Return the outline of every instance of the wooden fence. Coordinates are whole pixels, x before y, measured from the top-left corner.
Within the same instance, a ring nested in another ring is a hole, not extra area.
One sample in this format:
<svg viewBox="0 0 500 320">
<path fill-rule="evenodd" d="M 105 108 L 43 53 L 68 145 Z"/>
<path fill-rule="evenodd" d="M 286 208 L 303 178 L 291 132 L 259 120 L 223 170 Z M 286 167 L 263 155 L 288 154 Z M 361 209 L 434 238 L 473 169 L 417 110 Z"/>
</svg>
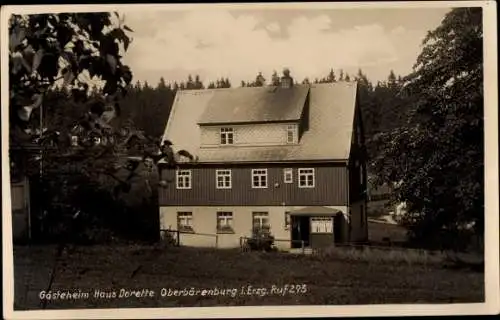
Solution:
<svg viewBox="0 0 500 320">
<path fill-rule="evenodd" d="M 218 234 L 202 233 L 193 232 L 170 229 L 160 229 L 160 233 L 164 241 L 165 240 L 171 240 L 175 246 L 180 246 L 182 241 L 181 240 L 181 235 L 183 234 L 190 235 L 207 237 L 214 238 L 215 242 L 215 248 L 218 248 L 219 244 L 219 239 Z"/>
</svg>

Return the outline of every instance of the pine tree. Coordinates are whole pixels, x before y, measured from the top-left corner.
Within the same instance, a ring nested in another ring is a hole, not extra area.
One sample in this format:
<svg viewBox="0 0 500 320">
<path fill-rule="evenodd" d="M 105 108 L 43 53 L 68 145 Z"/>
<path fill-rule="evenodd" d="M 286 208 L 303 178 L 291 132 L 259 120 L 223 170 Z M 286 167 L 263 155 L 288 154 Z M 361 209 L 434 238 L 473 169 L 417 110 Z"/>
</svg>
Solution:
<svg viewBox="0 0 500 320">
<path fill-rule="evenodd" d="M 325 82 L 336 82 L 336 78 L 333 68 L 332 68 L 329 73 L 327 78 Z"/>
<path fill-rule="evenodd" d="M 185 85 L 185 89 L 188 90 L 190 90 L 195 89 L 195 85 L 193 81 L 193 79 L 190 73 L 188 76 L 188 79 Z"/>
<path fill-rule="evenodd" d="M 265 84 L 266 79 L 263 76 L 261 72 L 259 72 L 259 73 L 256 77 L 256 79 L 254 85 L 254 86 L 259 87 L 264 86 Z"/>
<path fill-rule="evenodd" d="M 204 85 L 203 84 L 200 80 L 200 76 L 198 75 L 196 75 L 195 78 L 194 89 L 204 89 Z"/>
<path fill-rule="evenodd" d="M 394 88 L 397 84 L 397 79 L 395 75 L 393 70 L 391 70 L 389 75 L 388 78 L 388 85 L 390 88 Z"/>
<path fill-rule="evenodd" d="M 274 69 L 272 76 L 271 85 L 274 86 L 279 86 L 280 84 L 280 79 L 276 71 Z"/>
</svg>

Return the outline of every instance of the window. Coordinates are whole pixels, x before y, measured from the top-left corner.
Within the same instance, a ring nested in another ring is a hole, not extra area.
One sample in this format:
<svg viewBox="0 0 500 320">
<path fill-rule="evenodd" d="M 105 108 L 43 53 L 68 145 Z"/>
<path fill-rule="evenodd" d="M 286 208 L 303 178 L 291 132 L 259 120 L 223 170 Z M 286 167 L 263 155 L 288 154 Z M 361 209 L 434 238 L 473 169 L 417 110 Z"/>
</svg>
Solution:
<svg viewBox="0 0 500 320">
<path fill-rule="evenodd" d="M 289 212 L 285 212 L 285 230 L 289 230 L 291 223 L 291 217 Z"/>
<path fill-rule="evenodd" d="M 298 171 L 299 187 L 302 188 L 313 188 L 315 185 L 315 178 L 314 169 L 310 168 L 307 168 L 303 169 L 299 169 Z"/>
<path fill-rule="evenodd" d="M 71 138 L 71 145 L 74 146 L 78 146 L 78 136 L 74 135 L 72 135 Z"/>
<path fill-rule="evenodd" d="M 177 219 L 178 229 L 179 231 L 188 232 L 194 232 L 192 224 L 193 219 L 192 214 L 192 212 L 178 212 L 177 215 Z"/>
<path fill-rule="evenodd" d="M 267 169 L 252 169 L 252 187 L 255 188 L 267 188 Z"/>
<path fill-rule="evenodd" d="M 332 233 L 333 231 L 333 222 L 332 218 L 326 217 L 314 217 L 316 218 L 311 218 L 311 232 L 314 233 Z"/>
<path fill-rule="evenodd" d="M 234 135 L 233 128 L 221 128 L 220 131 L 220 144 L 223 145 L 232 145 L 234 142 Z"/>
<path fill-rule="evenodd" d="M 287 128 L 287 142 L 288 144 L 292 144 L 295 143 L 296 131 L 296 126 L 292 125 L 288 125 Z"/>
<path fill-rule="evenodd" d="M 231 183 L 231 170 L 216 170 L 216 188 L 219 189 L 230 189 L 232 184 Z"/>
<path fill-rule="evenodd" d="M 217 232 L 220 233 L 234 233 L 233 226 L 233 213 L 231 212 L 217 212 Z"/>
<path fill-rule="evenodd" d="M 269 228 L 269 217 L 268 212 L 253 212 L 253 227 L 256 228 Z"/>
<path fill-rule="evenodd" d="M 291 168 L 285 168 L 284 171 L 284 182 L 287 183 L 293 183 L 293 169 Z"/>
<path fill-rule="evenodd" d="M 191 189 L 191 171 L 189 170 L 177 170 L 176 173 L 176 185 L 177 189 Z"/>
</svg>

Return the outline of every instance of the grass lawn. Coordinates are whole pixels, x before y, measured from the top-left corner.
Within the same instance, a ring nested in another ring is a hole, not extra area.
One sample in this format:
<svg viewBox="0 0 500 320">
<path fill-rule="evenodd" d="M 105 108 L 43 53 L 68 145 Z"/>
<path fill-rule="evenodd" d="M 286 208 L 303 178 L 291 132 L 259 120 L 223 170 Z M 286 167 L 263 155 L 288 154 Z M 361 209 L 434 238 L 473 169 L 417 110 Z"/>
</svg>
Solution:
<svg viewBox="0 0 500 320">
<path fill-rule="evenodd" d="M 244 253 L 237 250 L 222 250 L 166 247 L 162 246 L 117 245 L 107 246 L 77 247 L 63 253 L 59 260 L 51 292 L 71 290 L 89 293 L 89 299 L 63 299 L 47 301 L 46 309 L 134 307 L 169 307 L 247 305 L 309 305 L 326 304 L 333 305 L 399 303 L 456 303 L 484 301 L 484 273 L 462 269 L 456 270 L 445 268 L 439 257 L 428 256 L 425 260 L 405 258 L 405 253 L 395 255 L 389 252 L 377 252 L 353 254 L 346 251 L 342 254 L 334 253 L 346 249 L 336 248 L 328 255 L 295 255 L 284 253 Z M 54 260 L 56 248 L 52 246 L 22 246 L 14 248 L 15 278 L 15 310 L 42 309 L 39 292 L 47 289 Z M 103 298 L 93 298 L 95 288 L 110 293 L 114 290 L 118 296 L 121 288 L 138 290 L 147 289 L 155 291 L 155 297 Z M 159 296 L 162 289 L 193 289 L 195 296 Z M 208 291 L 202 296 L 202 289 L 235 289 L 235 295 L 215 295 Z M 266 288 L 267 294 L 255 291 L 251 294 L 241 294 L 242 287 L 247 293 L 249 284 L 253 288 Z M 301 286 L 293 294 L 290 286 Z M 288 285 L 287 292 L 278 290 Z M 389 258 L 375 259 L 376 255 Z"/>
</svg>

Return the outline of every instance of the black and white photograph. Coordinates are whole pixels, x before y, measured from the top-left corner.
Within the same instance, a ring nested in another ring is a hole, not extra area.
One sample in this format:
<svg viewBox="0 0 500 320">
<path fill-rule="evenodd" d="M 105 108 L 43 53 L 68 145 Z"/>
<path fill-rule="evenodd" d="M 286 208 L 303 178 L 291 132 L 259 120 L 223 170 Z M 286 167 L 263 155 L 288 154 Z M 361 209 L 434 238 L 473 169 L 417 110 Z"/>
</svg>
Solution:
<svg viewBox="0 0 500 320">
<path fill-rule="evenodd" d="M 496 4 L 490 1 L 410 2 L 144 4 L 20 6 L 2 7 L 1 18 L 3 307 L 5 319 L 279 317 L 488 314 L 499 313 L 498 112 Z"/>
</svg>

